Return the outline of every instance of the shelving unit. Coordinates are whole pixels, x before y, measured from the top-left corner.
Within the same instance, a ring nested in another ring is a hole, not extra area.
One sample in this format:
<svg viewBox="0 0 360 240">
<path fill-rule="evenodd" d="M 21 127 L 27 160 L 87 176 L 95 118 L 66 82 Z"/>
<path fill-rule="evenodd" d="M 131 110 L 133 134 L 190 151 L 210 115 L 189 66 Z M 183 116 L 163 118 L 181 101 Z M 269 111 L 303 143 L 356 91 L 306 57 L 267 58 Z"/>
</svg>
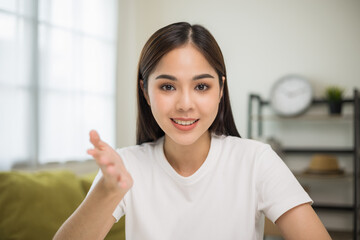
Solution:
<svg viewBox="0 0 360 240">
<path fill-rule="evenodd" d="M 299 147 L 283 148 L 282 151 L 285 155 L 308 155 L 322 153 L 331 154 L 352 156 L 353 162 L 353 172 L 352 176 L 353 180 L 353 203 L 349 205 L 345 204 L 314 204 L 313 207 L 316 210 L 339 211 L 353 212 L 353 240 L 360 240 L 359 233 L 359 204 L 360 200 L 359 193 L 359 177 L 360 173 L 359 168 L 360 156 L 360 115 L 359 94 L 358 90 L 354 89 L 353 98 L 346 99 L 342 100 L 344 105 L 353 105 L 353 114 L 336 117 L 332 117 L 328 115 L 323 114 L 311 116 L 286 118 L 286 121 L 305 121 L 303 120 L 310 121 L 320 119 L 323 121 L 329 121 L 342 118 L 353 122 L 353 141 L 354 145 L 350 147 L 341 147 L 337 148 L 331 147 L 313 147 L 309 148 Z M 275 121 L 285 119 L 275 115 L 265 116 L 262 111 L 266 107 L 270 107 L 270 102 L 262 99 L 260 95 L 254 94 L 249 94 L 248 111 L 248 138 L 254 138 L 254 132 L 256 129 L 257 137 L 263 137 L 264 121 L 269 120 Z M 328 101 L 320 99 L 313 99 L 311 107 L 318 106 L 327 107 Z"/>
</svg>

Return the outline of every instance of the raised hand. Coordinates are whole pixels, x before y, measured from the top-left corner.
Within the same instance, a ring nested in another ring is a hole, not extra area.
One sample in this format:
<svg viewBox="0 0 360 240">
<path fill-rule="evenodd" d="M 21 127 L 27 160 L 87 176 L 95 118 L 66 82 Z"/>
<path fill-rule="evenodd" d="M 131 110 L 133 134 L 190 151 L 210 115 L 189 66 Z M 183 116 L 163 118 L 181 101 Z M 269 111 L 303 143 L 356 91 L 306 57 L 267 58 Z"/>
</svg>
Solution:
<svg viewBox="0 0 360 240">
<path fill-rule="evenodd" d="M 133 180 L 131 176 L 125 167 L 121 158 L 117 152 L 111 147 L 106 143 L 101 140 L 98 133 L 94 130 L 89 132 L 90 138 L 90 142 L 93 144 L 94 148 L 87 151 L 87 153 L 93 157 L 96 161 L 100 168 L 103 174 L 103 182 L 107 190 L 112 193 L 125 193 L 131 188 L 133 184 Z"/>
</svg>

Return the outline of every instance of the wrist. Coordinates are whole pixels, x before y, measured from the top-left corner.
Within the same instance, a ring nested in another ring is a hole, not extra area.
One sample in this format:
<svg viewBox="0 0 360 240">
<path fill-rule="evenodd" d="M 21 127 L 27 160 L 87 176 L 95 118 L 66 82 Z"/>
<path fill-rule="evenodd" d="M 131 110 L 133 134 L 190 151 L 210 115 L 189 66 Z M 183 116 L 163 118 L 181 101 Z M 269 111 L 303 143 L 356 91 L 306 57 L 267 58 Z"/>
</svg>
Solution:
<svg viewBox="0 0 360 240">
<path fill-rule="evenodd" d="M 103 177 L 99 180 L 98 184 L 99 190 L 104 197 L 109 198 L 113 198 L 121 200 L 124 196 L 128 190 L 121 189 L 113 184 L 109 184 L 105 181 L 108 181 Z"/>
</svg>

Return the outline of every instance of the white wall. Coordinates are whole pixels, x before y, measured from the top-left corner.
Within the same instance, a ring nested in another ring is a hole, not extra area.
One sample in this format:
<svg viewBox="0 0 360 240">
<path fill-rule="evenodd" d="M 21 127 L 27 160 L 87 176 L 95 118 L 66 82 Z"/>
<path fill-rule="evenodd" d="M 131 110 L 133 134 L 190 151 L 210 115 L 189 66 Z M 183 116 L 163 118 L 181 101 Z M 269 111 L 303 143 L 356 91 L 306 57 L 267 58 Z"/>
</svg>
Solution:
<svg viewBox="0 0 360 240">
<path fill-rule="evenodd" d="M 360 88 L 360 1 L 354 0 L 308 0 L 294 1 L 282 0 L 264 1 L 224 0 L 220 1 L 204 0 L 120 0 L 119 47 L 118 86 L 118 116 L 117 143 L 118 147 L 131 145 L 135 143 L 136 116 L 136 72 L 137 62 L 142 46 L 154 31 L 170 23 L 181 21 L 202 24 L 212 32 L 222 49 L 227 66 L 229 87 L 233 111 L 239 132 L 243 136 L 247 136 L 247 98 L 249 93 L 260 93 L 267 99 L 271 87 L 274 82 L 285 74 L 296 73 L 307 77 L 314 87 L 316 97 L 321 97 L 324 89 L 328 85 L 337 84 L 343 86 L 346 90 L 346 94 L 350 96 L 354 87 Z M 342 218 L 339 214 L 336 218 L 327 218 L 328 224 L 340 228 L 351 228 L 351 218 L 337 221 Z M 344 139 L 344 146 L 353 140 L 347 137 L 341 138 L 335 136 L 339 140 Z M 351 189 L 347 189 L 346 199 L 351 201 Z M 339 192 L 339 201 L 343 194 Z M 350 185 L 345 181 L 345 186 Z M 303 167 L 308 163 L 302 163 Z"/>
</svg>

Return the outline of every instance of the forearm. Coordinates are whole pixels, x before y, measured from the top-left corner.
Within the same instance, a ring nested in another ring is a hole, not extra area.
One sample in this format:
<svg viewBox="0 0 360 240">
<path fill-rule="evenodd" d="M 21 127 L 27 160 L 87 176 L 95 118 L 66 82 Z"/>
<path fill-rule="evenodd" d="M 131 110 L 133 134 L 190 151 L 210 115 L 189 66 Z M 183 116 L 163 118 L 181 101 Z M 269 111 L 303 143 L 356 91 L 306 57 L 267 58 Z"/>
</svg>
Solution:
<svg viewBox="0 0 360 240">
<path fill-rule="evenodd" d="M 110 193 L 103 186 L 103 178 L 102 178 L 87 197 L 78 208 L 65 222 L 58 231 L 54 237 L 55 240 L 60 239 L 104 239 L 114 223 L 116 221 L 112 215 L 114 210 L 124 196 L 125 192 Z"/>
</svg>

